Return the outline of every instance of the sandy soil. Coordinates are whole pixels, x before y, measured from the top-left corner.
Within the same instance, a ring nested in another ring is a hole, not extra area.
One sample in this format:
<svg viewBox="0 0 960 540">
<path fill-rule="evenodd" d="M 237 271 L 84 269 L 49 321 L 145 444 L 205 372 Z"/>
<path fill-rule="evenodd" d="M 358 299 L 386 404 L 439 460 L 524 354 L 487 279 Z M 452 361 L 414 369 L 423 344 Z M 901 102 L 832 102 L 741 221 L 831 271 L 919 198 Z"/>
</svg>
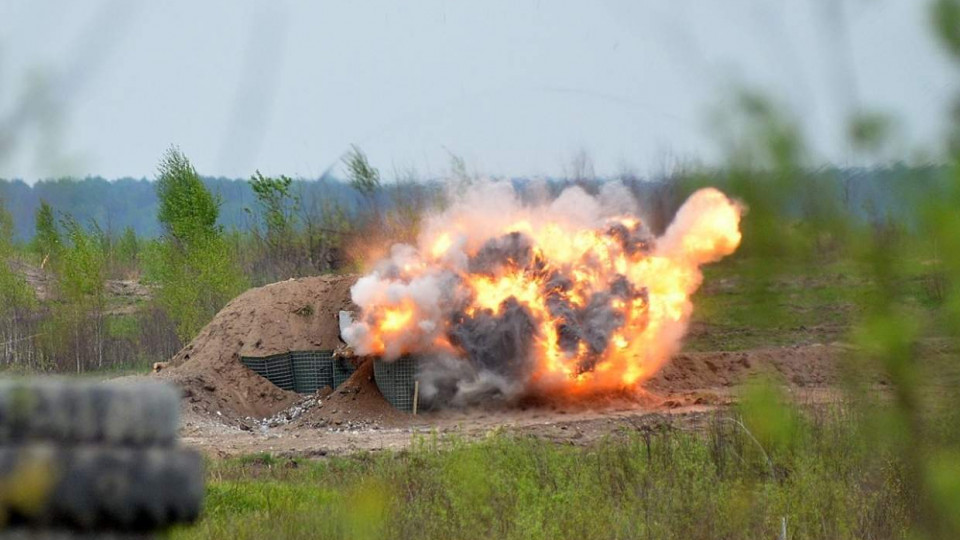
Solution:
<svg viewBox="0 0 960 540">
<path fill-rule="evenodd" d="M 530 398 L 516 404 L 493 404 L 480 408 L 427 412 L 416 416 L 396 411 L 386 403 L 375 384 L 369 362 L 337 390 L 327 388 L 307 396 L 281 390 L 240 363 L 240 356 L 264 356 L 290 350 L 333 349 L 340 345 L 337 312 L 353 308 L 348 292 L 356 276 L 323 276 L 284 281 L 245 292 L 231 302 L 155 377 L 171 381 L 182 387 L 183 442 L 216 457 L 262 452 L 311 457 L 405 448 L 421 437 L 481 438 L 500 430 L 571 444 L 586 444 L 606 436 L 677 422 L 696 425 L 707 420 L 711 411 L 735 400 L 734 388 L 751 376 L 764 373 L 785 383 L 799 401 L 818 402 L 836 400 L 837 360 L 845 348 L 838 345 L 809 345 L 734 352 L 683 353 L 675 356 L 641 391 L 585 398 L 578 402 Z"/>
<path fill-rule="evenodd" d="M 764 373 L 786 383 L 793 398 L 802 403 L 824 403 L 839 400 L 833 360 L 843 349 L 839 347 L 820 345 L 740 352 L 680 354 L 656 378 L 648 382 L 645 391 L 629 396 L 621 395 L 580 402 L 544 402 L 540 400 L 506 406 L 426 412 L 415 416 L 383 408 L 376 401 L 379 396 L 359 395 L 349 381 L 335 393 L 319 392 L 268 418 L 229 418 L 223 415 L 197 414 L 185 405 L 182 435 L 185 443 L 198 448 L 214 458 L 262 452 L 286 456 L 318 457 L 404 449 L 424 437 L 479 439 L 499 431 L 536 436 L 548 441 L 579 445 L 633 431 L 655 429 L 666 424 L 696 427 L 708 421 L 711 412 L 736 400 L 735 386 L 753 375 Z M 361 392 L 377 391 L 370 380 Z"/>
<path fill-rule="evenodd" d="M 348 289 L 356 281 L 356 276 L 318 276 L 284 281 L 249 290 L 229 302 L 195 338 L 171 359 L 170 366 L 156 375 L 184 387 L 186 408 L 194 413 L 233 420 L 249 416 L 259 418 L 271 416 L 292 406 L 302 399 L 298 394 L 282 390 L 240 363 L 240 356 L 266 356 L 292 350 L 332 350 L 340 345 L 338 315 L 340 310 L 353 308 Z"/>
<path fill-rule="evenodd" d="M 550 442 L 585 445 L 609 436 L 618 436 L 630 432 L 658 429 L 671 425 L 694 429 L 707 423 L 716 408 L 730 403 L 731 395 L 718 392 L 709 403 L 702 394 L 674 395 L 657 406 L 626 402 L 598 407 L 586 407 L 575 404 L 565 407 L 541 407 L 432 412 L 415 416 L 410 415 L 406 425 L 387 426 L 346 421 L 319 427 L 311 427 L 300 424 L 260 422 L 255 425 L 230 425 L 210 418 L 187 414 L 182 433 L 184 443 L 199 449 L 211 457 L 220 458 L 262 452 L 283 456 L 312 458 L 389 450 L 403 450 L 420 440 L 456 438 L 463 440 L 478 440 L 499 432 L 536 436 Z M 804 403 L 823 403 L 835 401 L 838 397 L 836 390 L 824 389 L 794 389 L 794 397 Z"/>
</svg>

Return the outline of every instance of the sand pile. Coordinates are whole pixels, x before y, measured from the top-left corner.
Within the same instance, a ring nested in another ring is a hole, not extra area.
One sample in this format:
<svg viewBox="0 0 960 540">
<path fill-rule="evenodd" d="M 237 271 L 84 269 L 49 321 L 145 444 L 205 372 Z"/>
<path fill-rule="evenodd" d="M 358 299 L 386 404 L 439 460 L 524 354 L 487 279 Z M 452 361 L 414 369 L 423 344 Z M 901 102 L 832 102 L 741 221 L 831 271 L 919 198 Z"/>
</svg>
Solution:
<svg viewBox="0 0 960 540">
<path fill-rule="evenodd" d="M 813 387 L 836 383 L 838 376 L 836 360 L 842 351 L 839 347 L 827 345 L 798 346 L 742 351 L 721 352 L 683 353 L 675 355 L 655 376 L 643 385 L 647 389 L 660 392 L 673 392 L 712 388 L 730 387 L 744 382 L 752 374 L 766 374 L 796 387 Z"/>
<path fill-rule="evenodd" d="M 331 350 L 340 345 L 338 315 L 341 309 L 355 309 L 350 299 L 350 288 L 358 277 L 351 275 L 335 276 L 329 275 L 288 280 L 249 290 L 229 302 L 193 340 L 171 359 L 170 365 L 156 376 L 179 383 L 184 389 L 186 408 L 191 411 L 234 419 L 247 417 L 264 418 L 288 408 L 302 399 L 299 394 L 282 390 L 243 365 L 240 356 L 265 356 L 295 350 Z"/>
<path fill-rule="evenodd" d="M 340 310 L 357 310 L 350 300 L 350 289 L 357 276 L 319 276 L 285 281 L 247 291 L 228 303 L 189 345 L 183 348 L 157 376 L 174 381 L 184 387 L 185 410 L 230 421 L 239 421 L 248 417 L 259 419 L 268 418 L 297 406 L 304 410 L 293 423 L 303 426 L 335 428 L 342 425 L 375 425 L 390 426 L 410 423 L 409 416 L 395 410 L 384 399 L 373 380 L 372 363 L 366 362 L 341 388 L 309 397 L 282 390 L 244 366 L 240 360 L 241 356 L 261 357 L 293 350 L 331 350 L 340 346 L 338 314 Z M 837 378 L 835 359 L 840 351 L 833 346 L 804 346 L 733 352 L 686 353 L 676 355 L 644 388 L 658 394 L 668 395 L 701 389 L 730 387 L 741 383 L 752 374 L 766 371 L 796 386 L 820 386 L 834 383 Z M 302 406 L 312 399 L 309 409 Z"/>
<path fill-rule="evenodd" d="M 365 359 L 350 378 L 331 393 L 322 390 L 318 392 L 317 405 L 298 418 L 295 425 L 316 428 L 334 428 L 341 427 L 346 429 L 375 426 L 391 426 L 404 425 L 410 422 L 410 416 L 393 408 L 384 398 L 373 379 L 373 359 Z"/>
</svg>

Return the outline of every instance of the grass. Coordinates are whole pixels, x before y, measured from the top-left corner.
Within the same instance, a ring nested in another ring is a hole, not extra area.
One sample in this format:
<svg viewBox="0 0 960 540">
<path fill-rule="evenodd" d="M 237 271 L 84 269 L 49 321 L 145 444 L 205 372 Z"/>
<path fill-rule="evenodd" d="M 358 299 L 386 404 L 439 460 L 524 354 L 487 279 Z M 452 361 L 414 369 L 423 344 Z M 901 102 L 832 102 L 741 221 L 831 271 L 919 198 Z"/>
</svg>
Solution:
<svg viewBox="0 0 960 540">
<path fill-rule="evenodd" d="M 735 260 L 704 268 L 704 287 L 693 296 L 692 332 L 684 342 L 685 351 L 743 350 L 792 344 L 838 340 L 849 328 L 859 305 L 870 292 L 870 286 L 846 265 L 835 264 L 833 268 L 793 268 L 791 272 L 770 276 L 753 269 L 758 263 L 751 260 Z"/>
<path fill-rule="evenodd" d="M 775 441 L 756 417 L 716 416 L 705 431 L 694 432 L 669 423 L 652 430 L 620 433 L 592 446 L 578 447 L 501 434 L 480 442 L 421 440 L 410 451 L 310 461 L 260 455 L 208 463 L 208 506 L 203 519 L 195 526 L 173 531 L 173 538 L 565 538 L 712 538 L 776 538 L 785 519 L 790 538 L 897 538 L 906 536 L 911 504 L 903 471 L 893 454 L 872 449 L 853 436 L 855 420 L 848 411 L 833 410 L 795 417 L 788 432 Z"/>
<path fill-rule="evenodd" d="M 208 513 L 196 527 L 174 531 L 175 538 L 227 537 L 432 538 L 778 538 L 785 523 L 788 538 L 956 538 L 960 528 L 955 509 L 960 503 L 960 421 L 955 392 L 960 378 L 949 307 L 931 286 L 940 270 L 925 254 L 905 251 L 895 261 L 894 278 L 878 284 L 883 275 L 870 262 L 851 258 L 778 265 L 771 272 L 760 258 L 734 258 L 705 268 L 705 285 L 694 299 L 694 333 L 686 341 L 687 350 L 735 350 L 810 342 L 851 341 L 859 348 L 844 364 L 852 377 L 880 369 L 891 383 L 882 398 L 850 381 L 844 404 L 825 408 L 797 408 L 788 404 L 775 385 L 762 383 L 745 386 L 736 410 L 717 413 L 706 429 L 695 431 L 669 423 L 653 430 L 618 433 L 599 443 L 580 447 L 503 434 L 476 443 L 422 441 L 407 452 L 357 456 L 318 462 L 283 459 L 264 455 L 210 463 Z M 894 327 L 864 325 L 884 312 L 896 318 Z M 907 321 L 921 321 L 919 334 L 902 333 Z M 896 297 L 895 312 L 886 311 L 885 300 Z"/>
<path fill-rule="evenodd" d="M 734 257 L 703 268 L 704 284 L 693 297 L 692 331 L 684 340 L 684 351 L 729 351 L 812 343 L 826 343 L 846 340 L 851 329 L 868 306 L 884 293 L 870 277 L 872 272 L 862 263 L 849 258 L 797 264 L 778 268 L 774 274 L 765 268 L 763 259 Z M 940 303 L 930 289 L 936 270 L 919 262 L 920 254 L 901 260 L 899 284 L 903 289 L 902 293 L 908 300 L 906 308 L 912 315 L 919 317 L 942 317 Z"/>
<path fill-rule="evenodd" d="M 779 538 L 785 524 L 788 538 L 956 538 L 960 528 L 955 509 L 960 503 L 960 416 L 955 390 L 960 379 L 954 340 L 925 341 L 923 347 L 943 349 L 934 355 L 921 348 L 899 348 L 898 338 L 864 326 L 859 344 L 884 344 L 876 351 L 861 352 L 863 367 L 887 372 L 891 385 L 883 397 L 859 392 L 853 382 L 844 405 L 794 407 L 773 384 L 761 382 L 744 387 L 737 408 L 717 413 L 702 430 L 675 423 L 614 434 L 589 446 L 570 446 L 529 437 L 501 433 L 479 442 L 429 438 L 416 440 L 411 450 L 313 461 L 261 454 L 208 463 L 208 494 L 205 515 L 198 524 L 170 531 L 173 538 L 578 538 L 742 539 Z M 686 341 L 686 350 L 733 350 L 811 342 L 855 339 L 860 324 L 891 290 L 878 286 L 871 270 L 851 259 L 779 267 L 770 273 L 759 259 L 735 258 L 705 268 L 704 288 L 694 297 L 694 332 Z M 928 321 L 920 337 L 941 336 L 939 322 L 950 315 L 930 292 L 931 268 L 918 256 L 899 259 L 895 287 L 900 316 Z"/>
</svg>

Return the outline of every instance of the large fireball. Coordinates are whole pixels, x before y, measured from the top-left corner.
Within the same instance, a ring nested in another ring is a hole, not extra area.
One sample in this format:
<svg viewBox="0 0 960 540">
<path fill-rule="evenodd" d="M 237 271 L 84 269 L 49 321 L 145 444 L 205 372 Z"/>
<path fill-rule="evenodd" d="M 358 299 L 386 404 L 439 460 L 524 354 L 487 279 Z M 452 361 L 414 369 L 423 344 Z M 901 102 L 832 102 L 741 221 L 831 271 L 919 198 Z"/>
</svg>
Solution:
<svg viewBox="0 0 960 540">
<path fill-rule="evenodd" d="M 524 205 L 508 185 L 485 184 L 475 188 L 450 209 L 427 220 L 417 246 L 395 245 L 390 257 L 357 282 L 351 293 L 363 312 L 344 332 L 344 338 L 360 355 L 378 355 L 389 361 L 410 353 L 426 359 L 421 377 L 429 382 L 425 397 L 441 396 L 455 400 L 470 394 L 485 396 L 531 391 L 577 393 L 635 386 L 656 373 L 678 348 L 692 310 L 690 296 L 701 284 L 700 266 L 731 254 L 739 244 L 741 207 L 714 188 L 701 189 L 688 198 L 662 236 L 655 239 L 633 211 L 629 192 L 616 183 L 593 198 L 578 188 L 570 188 L 549 204 Z"/>
</svg>

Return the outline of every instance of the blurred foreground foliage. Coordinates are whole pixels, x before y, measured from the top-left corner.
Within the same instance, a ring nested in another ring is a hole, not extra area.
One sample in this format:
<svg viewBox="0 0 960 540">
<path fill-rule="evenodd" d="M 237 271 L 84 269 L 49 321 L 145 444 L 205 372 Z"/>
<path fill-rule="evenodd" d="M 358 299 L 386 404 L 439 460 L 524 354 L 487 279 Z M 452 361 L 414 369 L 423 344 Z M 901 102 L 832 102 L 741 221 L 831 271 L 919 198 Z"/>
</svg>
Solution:
<svg viewBox="0 0 960 540">
<path fill-rule="evenodd" d="M 808 173 L 810 157 L 796 123 L 770 100 L 744 93 L 731 127 L 730 163 L 722 175 L 719 186 L 749 209 L 743 224 L 744 245 L 734 257 L 745 290 L 752 298 L 753 317 L 783 321 L 789 288 L 769 285 L 772 278 L 799 273 L 826 278 L 838 266 L 855 269 L 857 293 L 846 297 L 854 306 L 849 329 L 841 338 L 851 345 L 840 362 L 845 376 L 843 406 L 846 418 L 831 436 L 841 437 L 838 443 L 856 450 L 827 458 L 837 467 L 848 465 L 868 477 L 887 470 L 893 474 L 873 488 L 878 496 L 887 497 L 903 528 L 850 537 L 960 538 L 960 377 L 960 211 L 960 118 L 954 123 L 941 180 L 917 187 L 904 182 L 892 195 L 912 206 L 915 219 L 908 223 L 881 215 L 865 221 L 852 218 L 844 183 L 819 181 Z M 768 454 L 772 471 L 789 469 L 792 457 L 809 451 L 801 424 L 804 414 L 778 391 L 778 381 L 759 381 L 745 388 L 739 409 L 742 425 Z M 938 0 L 932 4 L 935 28 L 956 66 L 960 61 L 960 1 Z M 879 116 L 862 114 L 851 120 L 852 146 L 867 155 L 881 145 L 887 128 Z M 684 190 L 717 183 L 717 175 L 689 175 Z M 818 536 L 842 538 L 846 532 Z M 800 537 L 795 524 L 789 538 Z M 871 382 L 879 379 L 885 383 L 879 388 Z"/>
</svg>

